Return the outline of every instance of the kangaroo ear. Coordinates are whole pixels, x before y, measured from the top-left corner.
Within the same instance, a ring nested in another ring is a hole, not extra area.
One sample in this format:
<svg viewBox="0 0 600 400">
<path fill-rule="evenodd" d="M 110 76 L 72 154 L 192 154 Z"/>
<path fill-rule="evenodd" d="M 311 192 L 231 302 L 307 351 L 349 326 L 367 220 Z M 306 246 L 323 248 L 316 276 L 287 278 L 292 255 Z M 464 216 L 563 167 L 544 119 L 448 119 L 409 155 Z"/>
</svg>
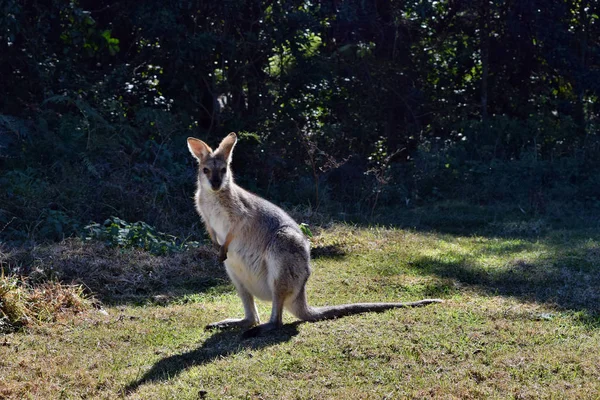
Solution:
<svg viewBox="0 0 600 400">
<path fill-rule="evenodd" d="M 188 148 L 191 153 L 199 162 L 203 162 L 207 155 L 212 154 L 212 150 L 207 144 L 200 140 L 192 137 L 188 137 L 187 142 Z"/>
<path fill-rule="evenodd" d="M 223 139 L 219 146 L 218 151 L 223 154 L 224 158 L 226 159 L 228 163 L 231 162 L 232 155 L 232 151 L 237 141 L 237 137 L 235 133 L 231 132 L 230 134 Z"/>
</svg>

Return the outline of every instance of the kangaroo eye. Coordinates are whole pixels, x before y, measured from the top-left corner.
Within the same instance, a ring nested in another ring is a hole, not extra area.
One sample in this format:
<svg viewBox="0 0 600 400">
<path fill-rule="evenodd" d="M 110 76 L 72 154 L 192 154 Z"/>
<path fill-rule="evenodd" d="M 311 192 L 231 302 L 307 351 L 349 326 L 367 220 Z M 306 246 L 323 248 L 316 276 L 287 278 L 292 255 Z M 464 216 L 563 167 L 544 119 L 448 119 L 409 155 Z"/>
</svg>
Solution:
<svg viewBox="0 0 600 400">
<path fill-rule="evenodd" d="M 225 174 L 226 172 L 226 168 L 222 168 L 221 171 L 222 174 Z"/>
<path fill-rule="evenodd" d="M 203 168 L 203 173 L 205 174 L 209 174 L 210 170 L 207 168 Z"/>
</svg>

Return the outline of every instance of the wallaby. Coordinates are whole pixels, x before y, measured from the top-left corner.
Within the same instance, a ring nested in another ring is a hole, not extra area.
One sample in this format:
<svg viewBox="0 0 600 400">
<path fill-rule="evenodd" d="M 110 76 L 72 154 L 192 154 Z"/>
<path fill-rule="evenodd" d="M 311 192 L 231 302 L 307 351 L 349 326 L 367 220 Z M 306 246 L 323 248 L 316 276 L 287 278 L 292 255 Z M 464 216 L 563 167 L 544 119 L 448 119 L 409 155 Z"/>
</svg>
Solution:
<svg viewBox="0 0 600 400">
<path fill-rule="evenodd" d="M 281 209 L 268 201 L 243 189 L 234 182 L 230 166 L 233 149 L 237 141 L 236 133 L 229 133 L 214 152 L 204 141 L 193 138 L 187 138 L 188 148 L 199 164 L 195 205 L 213 242 L 220 247 L 220 260 L 224 262 L 227 273 L 235 286 L 244 306 L 245 315 L 243 319 L 228 319 L 207 325 L 207 328 L 223 328 L 234 327 L 251 328 L 244 333 L 244 337 L 255 336 L 279 328 L 282 324 L 282 313 L 284 308 L 299 319 L 306 321 L 317 321 L 366 312 L 379 311 L 394 308 L 420 306 L 443 301 L 438 299 L 428 299 L 406 303 L 359 303 L 320 307 L 308 306 L 306 295 L 306 284 L 311 272 L 309 242 L 295 221 Z M 261 325 L 253 297 L 273 302 L 270 321 Z"/>
</svg>

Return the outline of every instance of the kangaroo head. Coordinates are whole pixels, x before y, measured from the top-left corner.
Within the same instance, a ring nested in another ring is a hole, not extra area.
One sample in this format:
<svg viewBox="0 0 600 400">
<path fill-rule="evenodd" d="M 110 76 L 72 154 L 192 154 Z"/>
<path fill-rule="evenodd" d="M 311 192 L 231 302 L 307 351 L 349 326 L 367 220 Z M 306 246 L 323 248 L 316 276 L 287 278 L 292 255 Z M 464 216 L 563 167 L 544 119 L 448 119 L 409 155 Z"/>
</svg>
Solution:
<svg viewBox="0 0 600 400">
<path fill-rule="evenodd" d="M 215 191 L 215 192 L 227 187 L 231 181 L 230 163 L 232 158 L 232 151 L 237 141 L 237 135 L 232 132 L 222 140 L 218 148 L 214 151 L 204 142 L 198 139 L 191 137 L 187 139 L 188 148 L 193 156 L 199 161 L 199 168 L 198 181 L 201 187 Z"/>
</svg>

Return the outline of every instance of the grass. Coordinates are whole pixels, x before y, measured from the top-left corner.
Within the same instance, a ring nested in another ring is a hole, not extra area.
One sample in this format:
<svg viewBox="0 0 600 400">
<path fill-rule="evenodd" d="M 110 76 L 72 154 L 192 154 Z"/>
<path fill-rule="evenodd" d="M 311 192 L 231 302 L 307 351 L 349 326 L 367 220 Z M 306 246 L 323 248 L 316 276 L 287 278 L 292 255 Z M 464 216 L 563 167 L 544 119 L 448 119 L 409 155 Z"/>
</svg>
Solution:
<svg viewBox="0 0 600 400">
<path fill-rule="evenodd" d="M 356 399 L 406 398 L 513 398 L 517 399 L 562 398 L 595 399 L 600 392 L 600 231 L 594 228 L 546 229 L 523 235 L 523 229 L 506 231 L 501 235 L 479 233 L 475 235 L 406 229 L 335 224 L 322 229 L 313 229 L 314 272 L 308 286 L 310 303 L 318 305 L 357 301 L 415 300 L 425 297 L 442 297 L 446 303 L 417 309 L 395 310 L 314 323 L 296 323 L 288 314 L 283 331 L 268 337 L 242 340 L 239 331 L 210 332 L 202 329 L 207 323 L 241 314 L 241 303 L 211 254 L 203 249 L 158 258 L 140 251 L 112 249 L 74 241 L 35 250 L 39 269 L 52 263 L 53 271 L 70 269 L 61 276 L 92 287 L 105 308 L 65 314 L 53 322 L 33 325 L 26 330 L 0 336 L 0 398 L 209 399 L 242 398 L 269 399 L 351 398 Z M 262 319 L 268 318 L 269 304 L 258 303 Z M 113 265 L 114 287 L 108 285 L 107 268 Z M 90 277 L 86 283 L 85 265 L 91 266 Z M 498 226 L 492 226 L 489 232 L 501 232 Z"/>
<path fill-rule="evenodd" d="M 94 301 L 86 296 L 82 287 L 78 285 L 66 285 L 59 282 L 47 282 L 32 287 L 25 279 L 20 279 L 14 276 L 5 276 L 1 272 L 0 277 L 0 334 L 38 323 L 56 321 L 57 316 L 65 312 L 80 313 L 91 308 Z"/>
</svg>

